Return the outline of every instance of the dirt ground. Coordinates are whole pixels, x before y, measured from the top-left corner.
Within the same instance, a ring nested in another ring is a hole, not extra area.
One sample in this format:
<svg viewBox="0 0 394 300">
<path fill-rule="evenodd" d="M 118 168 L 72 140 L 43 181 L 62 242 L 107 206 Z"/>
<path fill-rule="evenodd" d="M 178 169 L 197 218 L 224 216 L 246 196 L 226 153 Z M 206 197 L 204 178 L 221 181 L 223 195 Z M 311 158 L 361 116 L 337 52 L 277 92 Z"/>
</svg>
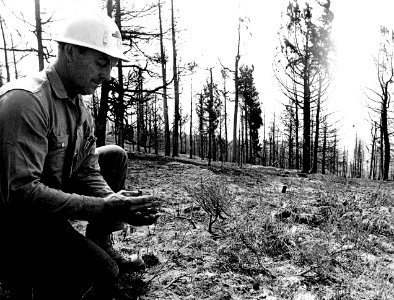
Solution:
<svg viewBox="0 0 394 300">
<path fill-rule="evenodd" d="M 154 262 L 147 272 L 136 277 L 144 282 L 143 289 L 130 291 L 139 299 L 210 299 L 214 300 L 241 299 L 394 299 L 394 249 L 393 238 L 394 234 L 392 184 L 362 180 L 349 180 L 328 175 L 307 175 L 296 172 L 269 167 L 247 165 L 240 168 L 231 164 L 214 163 L 212 167 L 207 167 L 207 161 L 183 159 L 176 161 L 161 158 L 135 157 L 130 160 L 127 185 L 129 189 L 140 189 L 143 193 L 156 195 L 163 201 L 164 213 L 155 226 L 136 228 L 115 235 L 116 246 L 125 253 L 137 253 L 146 259 L 152 258 Z M 210 215 L 214 219 L 216 212 L 209 207 L 210 200 L 224 211 L 209 231 Z M 134 278 L 124 280 L 126 288 L 132 286 Z"/>
<path fill-rule="evenodd" d="M 127 189 L 140 190 L 145 194 L 153 194 L 162 200 L 163 214 L 155 225 L 135 228 L 130 226 L 114 234 L 115 247 L 127 255 L 137 254 L 145 259 L 149 267 L 145 272 L 123 276 L 122 286 L 128 294 L 136 299 L 147 300 L 208 299 L 212 300 L 283 299 L 301 300 L 318 299 L 394 299 L 394 255 L 393 183 L 362 180 L 350 180 L 329 175 L 311 175 L 269 167 L 245 165 L 240 168 L 236 165 L 215 163 L 209 168 L 207 162 L 196 159 L 172 159 L 147 155 L 143 156 L 130 155 Z M 84 222 L 76 222 L 74 226 L 83 231 Z"/>
</svg>

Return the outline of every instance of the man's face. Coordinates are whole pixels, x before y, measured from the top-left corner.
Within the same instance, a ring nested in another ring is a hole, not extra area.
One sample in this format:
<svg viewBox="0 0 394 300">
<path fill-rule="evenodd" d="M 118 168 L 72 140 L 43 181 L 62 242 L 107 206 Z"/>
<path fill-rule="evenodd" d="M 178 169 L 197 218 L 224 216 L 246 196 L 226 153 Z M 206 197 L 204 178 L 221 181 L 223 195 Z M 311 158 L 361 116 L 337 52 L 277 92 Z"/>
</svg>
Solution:
<svg viewBox="0 0 394 300">
<path fill-rule="evenodd" d="M 95 50 L 85 48 L 81 50 L 77 47 L 75 47 L 76 53 L 72 64 L 70 78 L 75 93 L 83 95 L 89 95 L 94 93 L 98 86 L 102 84 L 104 80 L 110 80 L 111 69 L 117 64 L 118 59 L 117 59 Z"/>
</svg>

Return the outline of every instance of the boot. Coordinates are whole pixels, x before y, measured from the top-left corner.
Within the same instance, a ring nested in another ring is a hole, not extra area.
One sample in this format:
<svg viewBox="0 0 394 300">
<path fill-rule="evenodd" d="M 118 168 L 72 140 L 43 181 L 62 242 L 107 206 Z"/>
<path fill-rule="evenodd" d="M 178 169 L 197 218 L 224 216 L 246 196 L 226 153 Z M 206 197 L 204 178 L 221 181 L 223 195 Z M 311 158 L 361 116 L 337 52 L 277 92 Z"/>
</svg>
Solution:
<svg viewBox="0 0 394 300">
<path fill-rule="evenodd" d="M 146 267 L 144 260 L 136 255 L 132 255 L 127 259 L 120 251 L 116 250 L 113 246 L 112 234 L 103 233 L 96 229 L 93 225 L 88 224 L 86 230 L 86 237 L 95 243 L 105 251 L 118 265 L 120 273 L 122 274 L 134 272 L 143 271 Z"/>
</svg>

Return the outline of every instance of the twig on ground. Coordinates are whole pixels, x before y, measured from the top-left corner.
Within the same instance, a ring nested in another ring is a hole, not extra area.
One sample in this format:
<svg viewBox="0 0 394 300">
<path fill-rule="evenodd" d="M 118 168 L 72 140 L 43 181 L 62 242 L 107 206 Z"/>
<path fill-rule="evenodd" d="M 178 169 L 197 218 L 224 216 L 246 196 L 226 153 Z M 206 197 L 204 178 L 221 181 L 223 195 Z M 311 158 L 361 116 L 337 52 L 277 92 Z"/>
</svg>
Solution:
<svg viewBox="0 0 394 300">
<path fill-rule="evenodd" d="M 182 278 L 187 276 L 188 275 L 185 274 L 181 275 L 172 280 L 171 282 L 164 287 L 164 289 L 166 289 L 173 285 L 175 283 Z"/>
<path fill-rule="evenodd" d="M 191 218 L 180 216 L 171 216 L 178 219 L 186 220 L 190 222 L 194 229 L 198 229 L 198 228 L 193 219 Z"/>
</svg>

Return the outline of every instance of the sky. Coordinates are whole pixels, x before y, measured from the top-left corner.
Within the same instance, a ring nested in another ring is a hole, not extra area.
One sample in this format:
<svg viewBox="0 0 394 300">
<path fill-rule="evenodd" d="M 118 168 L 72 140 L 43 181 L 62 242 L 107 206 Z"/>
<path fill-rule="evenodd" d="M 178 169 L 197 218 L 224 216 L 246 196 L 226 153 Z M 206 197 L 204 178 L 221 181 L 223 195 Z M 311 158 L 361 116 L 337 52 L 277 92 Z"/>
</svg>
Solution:
<svg viewBox="0 0 394 300">
<path fill-rule="evenodd" d="M 189 53 L 195 53 L 194 49 L 199 49 L 198 53 L 205 56 L 207 61 L 213 62 L 215 58 L 220 57 L 222 61 L 233 63 L 236 49 L 236 30 L 238 16 L 248 16 L 247 30 L 244 26 L 241 35 L 241 63 L 251 64 L 255 66 L 255 81 L 266 116 L 279 115 L 282 109 L 284 100 L 279 90 L 272 68 L 272 63 L 278 42 L 277 34 L 280 24 L 282 10 L 286 8 L 288 1 L 284 0 L 273 0 L 269 1 L 255 0 L 236 1 L 232 0 L 201 0 L 192 5 L 188 0 L 181 12 L 190 24 L 192 38 L 189 42 Z M 331 6 L 334 16 L 332 36 L 336 49 L 336 57 L 334 81 L 331 86 L 328 104 L 329 110 L 333 113 L 332 117 L 339 129 L 339 135 L 342 144 L 349 149 L 353 147 L 356 135 L 370 144 L 370 127 L 365 93 L 366 89 L 376 87 L 376 69 L 374 63 L 374 57 L 377 53 L 379 42 L 379 26 L 384 25 L 394 29 L 394 0 L 332 0 Z M 203 19 L 204 26 L 200 23 Z"/>
<path fill-rule="evenodd" d="M 243 17 L 241 35 L 241 64 L 253 64 L 255 68 L 254 75 L 256 87 L 259 93 L 263 109 L 268 121 L 274 114 L 279 115 L 284 101 L 273 73 L 272 63 L 278 42 L 277 34 L 281 18 L 281 12 L 286 8 L 288 1 L 284 0 L 174 0 L 179 27 L 181 31 L 178 41 L 179 55 L 184 63 L 195 60 L 199 66 L 198 72 L 202 83 L 208 74 L 207 68 L 214 66 L 214 75 L 217 81 L 221 80 L 219 70 L 219 62 L 232 69 L 236 52 L 238 18 Z M 331 0 L 331 9 L 334 13 L 332 37 L 337 48 L 334 80 L 330 92 L 330 110 L 334 113 L 333 118 L 339 122 L 338 126 L 342 144 L 350 148 L 354 142 L 356 134 L 368 143 L 370 139 L 367 109 L 365 108 L 366 98 L 364 92 L 367 87 L 374 87 L 376 74 L 373 58 L 376 54 L 379 41 L 379 25 L 383 24 L 394 29 L 394 0 Z M 41 7 L 60 9 L 58 13 L 63 14 L 77 7 L 98 7 L 99 0 L 41 0 Z M 34 0 L 4 0 L 11 9 L 34 13 Z M 188 79 L 183 79 L 183 93 L 181 100 L 187 108 L 191 94 Z M 202 89 L 198 82 L 193 82 L 194 92 Z M 233 84 L 228 80 L 227 85 Z M 139 4 L 145 1 L 139 0 Z"/>
<path fill-rule="evenodd" d="M 368 88 L 376 88 L 376 70 L 374 62 L 379 43 L 379 28 L 381 24 L 394 29 L 394 0 L 332 0 L 331 6 L 334 16 L 332 36 L 336 49 L 336 57 L 334 81 L 331 86 L 328 104 L 329 110 L 333 112 L 332 119 L 337 122 L 342 145 L 350 149 L 354 146 L 356 135 L 368 144 L 370 143 L 370 126 L 365 92 Z M 205 24 L 205 30 L 198 26 L 194 27 L 190 49 L 201 49 L 200 53 L 209 53 L 211 61 L 215 57 L 229 57 L 229 61 L 233 62 L 236 42 L 236 20 L 238 16 L 248 16 L 248 28 L 243 28 L 241 36 L 241 63 L 251 64 L 255 66 L 255 81 L 266 116 L 278 115 L 282 109 L 283 97 L 279 90 L 272 68 L 272 63 L 278 42 L 277 33 L 280 25 L 281 13 L 289 1 L 281 0 L 264 1 L 260 0 L 226 1 L 201 0 L 193 6 L 188 3 L 187 8 L 183 11 L 191 24 L 200 24 L 199 20 L 203 19 Z M 218 13 L 224 11 L 225 6 L 230 13 Z M 218 22 L 216 16 L 220 16 Z M 209 7 L 209 12 L 205 13 Z"/>
<path fill-rule="evenodd" d="M 393 16 L 394 8 L 394 2 L 389 0 L 363 1 L 352 0 L 340 1 L 333 1 L 333 9 L 335 14 L 335 18 L 333 26 L 333 37 L 337 47 L 337 69 L 332 97 L 333 103 L 339 108 L 341 108 L 340 113 L 343 119 L 341 128 L 343 137 L 345 142 L 354 143 L 356 134 L 365 139 L 369 144 L 371 139 L 368 112 L 366 105 L 366 94 L 368 88 L 376 88 L 376 68 L 374 62 L 374 57 L 376 57 L 379 44 L 379 31 L 380 25 L 384 25 L 394 30 L 394 20 Z"/>
</svg>

